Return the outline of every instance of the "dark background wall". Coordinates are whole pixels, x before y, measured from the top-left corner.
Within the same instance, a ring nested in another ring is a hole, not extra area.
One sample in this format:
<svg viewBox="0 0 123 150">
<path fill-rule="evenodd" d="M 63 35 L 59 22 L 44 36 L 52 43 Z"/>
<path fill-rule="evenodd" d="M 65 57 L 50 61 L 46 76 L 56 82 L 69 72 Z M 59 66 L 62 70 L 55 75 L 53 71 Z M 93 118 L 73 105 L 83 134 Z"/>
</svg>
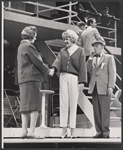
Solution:
<svg viewBox="0 0 123 150">
<path fill-rule="evenodd" d="M 122 19 L 121 21 L 122 17 L 121 19 L 122 10 L 121 12 L 122 4 L 122 3 L 118 1 L 114 2 L 92 2 L 92 4 L 96 9 L 98 12 L 98 13 L 102 13 L 102 9 L 105 7 L 108 7 L 109 9 L 109 14 L 115 16 L 115 17 L 120 19 L 120 21 L 117 21 L 117 46 L 120 47 L 121 47 L 121 43 L 122 45 L 121 40 L 122 31 L 121 33 L 121 27 Z"/>
</svg>

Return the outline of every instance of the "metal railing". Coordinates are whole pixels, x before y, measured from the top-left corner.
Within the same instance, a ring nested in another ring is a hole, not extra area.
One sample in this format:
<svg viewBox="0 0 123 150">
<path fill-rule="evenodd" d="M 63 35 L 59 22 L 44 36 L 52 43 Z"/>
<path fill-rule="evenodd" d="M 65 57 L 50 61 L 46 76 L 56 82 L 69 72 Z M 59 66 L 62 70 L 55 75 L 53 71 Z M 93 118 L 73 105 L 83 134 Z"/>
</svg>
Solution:
<svg viewBox="0 0 123 150">
<path fill-rule="evenodd" d="M 120 19 L 115 19 L 114 22 L 114 30 L 113 28 L 109 28 L 100 26 L 97 26 L 97 28 L 108 30 L 111 30 L 109 32 L 107 31 L 109 34 L 112 33 L 114 33 L 114 38 L 104 37 L 103 38 L 111 41 L 108 42 L 112 43 L 110 42 L 114 42 L 116 48 L 117 46 L 117 21 Z"/>
<path fill-rule="evenodd" d="M 51 18 L 51 20 L 57 21 L 65 19 L 68 19 L 68 23 L 70 24 L 74 24 L 75 26 L 74 22 L 77 22 L 71 19 L 74 17 L 75 17 L 79 20 L 77 21 L 81 21 L 81 20 L 77 15 L 79 14 L 75 11 L 72 11 L 72 6 L 77 4 L 79 2 L 71 2 L 71 0 L 68 4 L 62 5 L 57 7 L 44 4 L 42 4 L 38 2 L 26 1 L 22 1 L 22 3 L 28 4 L 32 5 L 36 7 L 36 13 L 34 13 L 26 11 L 20 10 L 13 8 L 12 9 L 11 1 L 9 1 L 8 6 L 9 7 L 4 8 L 12 11 L 14 11 L 27 14 L 27 15 L 31 15 L 35 14 L 37 18 L 38 17 L 39 17 L 40 14 L 46 12 L 54 10 L 63 11 L 61 12 L 66 12 L 67 14 L 67 15 L 63 17 Z M 109 34 L 114 33 L 114 38 L 107 37 L 103 37 L 104 39 L 109 40 L 110 44 L 111 43 L 113 42 L 115 45 L 116 48 L 117 46 L 117 21 L 119 21 L 119 19 L 115 18 L 114 25 L 114 29 L 112 28 L 110 28 L 99 26 L 96 27 L 101 29 L 108 30 L 109 30 Z M 45 8 L 42 10 L 40 10 L 40 7 Z M 67 7 L 70 9 L 68 10 L 63 7 Z"/>
<path fill-rule="evenodd" d="M 22 1 L 22 3 L 30 4 L 36 6 L 36 15 L 38 18 L 41 13 L 53 10 L 57 10 L 65 12 L 69 13 L 68 14 L 68 15 L 63 17 L 59 17 L 51 20 L 57 21 L 58 20 L 67 19 L 68 17 L 68 23 L 71 24 L 71 21 L 72 17 L 76 17 L 77 16 L 77 12 L 73 11 L 72 10 L 72 5 L 75 5 L 79 2 L 69 2 L 68 4 L 57 7 L 43 4 L 36 2 L 26 1 Z M 11 7 L 11 1 L 9 1 L 8 5 L 9 6 L 4 9 L 9 10 L 10 10 L 18 12 L 23 13 L 30 15 L 31 15 L 35 14 L 27 11 L 21 10 L 16 9 Z M 43 10 L 39 10 L 40 7 L 47 8 Z M 69 8 L 69 10 L 65 9 L 62 8 L 68 6 Z"/>
</svg>

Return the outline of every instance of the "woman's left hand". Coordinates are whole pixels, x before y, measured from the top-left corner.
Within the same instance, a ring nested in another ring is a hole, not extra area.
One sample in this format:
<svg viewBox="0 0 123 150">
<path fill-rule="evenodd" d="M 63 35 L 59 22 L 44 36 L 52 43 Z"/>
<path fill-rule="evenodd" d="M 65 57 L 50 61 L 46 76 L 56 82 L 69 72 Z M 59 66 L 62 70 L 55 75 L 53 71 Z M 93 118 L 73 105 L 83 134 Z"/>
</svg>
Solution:
<svg viewBox="0 0 123 150">
<path fill-rule="evenodd" d="M 79 84 L 79 90 L 81 93 L 84 89 L 84 84 Z"/>
</svg>

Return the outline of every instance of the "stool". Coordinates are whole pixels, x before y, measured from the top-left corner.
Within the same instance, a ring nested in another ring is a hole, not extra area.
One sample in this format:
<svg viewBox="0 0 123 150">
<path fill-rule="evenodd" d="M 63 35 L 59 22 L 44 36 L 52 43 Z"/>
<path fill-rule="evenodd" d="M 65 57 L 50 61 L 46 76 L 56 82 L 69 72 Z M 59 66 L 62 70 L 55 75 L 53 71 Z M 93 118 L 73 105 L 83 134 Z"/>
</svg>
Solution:
<svg viewBox="0 0 123 150">
<path fill-rule="evenodd" d="M 41 127 L 46 128 L 47 126 L 45 124 L 45 102 L 46 94 L 53 94 L 55 92 L 51 90 L 40 90 L 40 93 L 42 93 L 42 122 L 40 126 Z"/>
</svg>

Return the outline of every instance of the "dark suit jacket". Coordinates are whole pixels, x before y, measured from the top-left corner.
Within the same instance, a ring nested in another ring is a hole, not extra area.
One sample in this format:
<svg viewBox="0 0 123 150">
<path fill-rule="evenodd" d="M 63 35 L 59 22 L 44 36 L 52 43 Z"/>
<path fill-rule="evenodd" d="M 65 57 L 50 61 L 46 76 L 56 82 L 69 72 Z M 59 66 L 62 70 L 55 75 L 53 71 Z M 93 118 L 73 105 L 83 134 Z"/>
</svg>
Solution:
<svg viewBox="0 0 123 150">
<path fill-rule="evenodd" d="M 43 61 L 38 52 L 34 46 L 34 45 L 28 42 L 23 40 L 20 44 L 18 48 L 18 54 L 17 58 L 18 62 L 18 82 L 21 83 L 32 81 L 36 81 L 41 82 L 42 80 L 42 72 L 46 73 L 45 74 L 49 72 L 49 68 L 43 63 Z"/>
</svg>

